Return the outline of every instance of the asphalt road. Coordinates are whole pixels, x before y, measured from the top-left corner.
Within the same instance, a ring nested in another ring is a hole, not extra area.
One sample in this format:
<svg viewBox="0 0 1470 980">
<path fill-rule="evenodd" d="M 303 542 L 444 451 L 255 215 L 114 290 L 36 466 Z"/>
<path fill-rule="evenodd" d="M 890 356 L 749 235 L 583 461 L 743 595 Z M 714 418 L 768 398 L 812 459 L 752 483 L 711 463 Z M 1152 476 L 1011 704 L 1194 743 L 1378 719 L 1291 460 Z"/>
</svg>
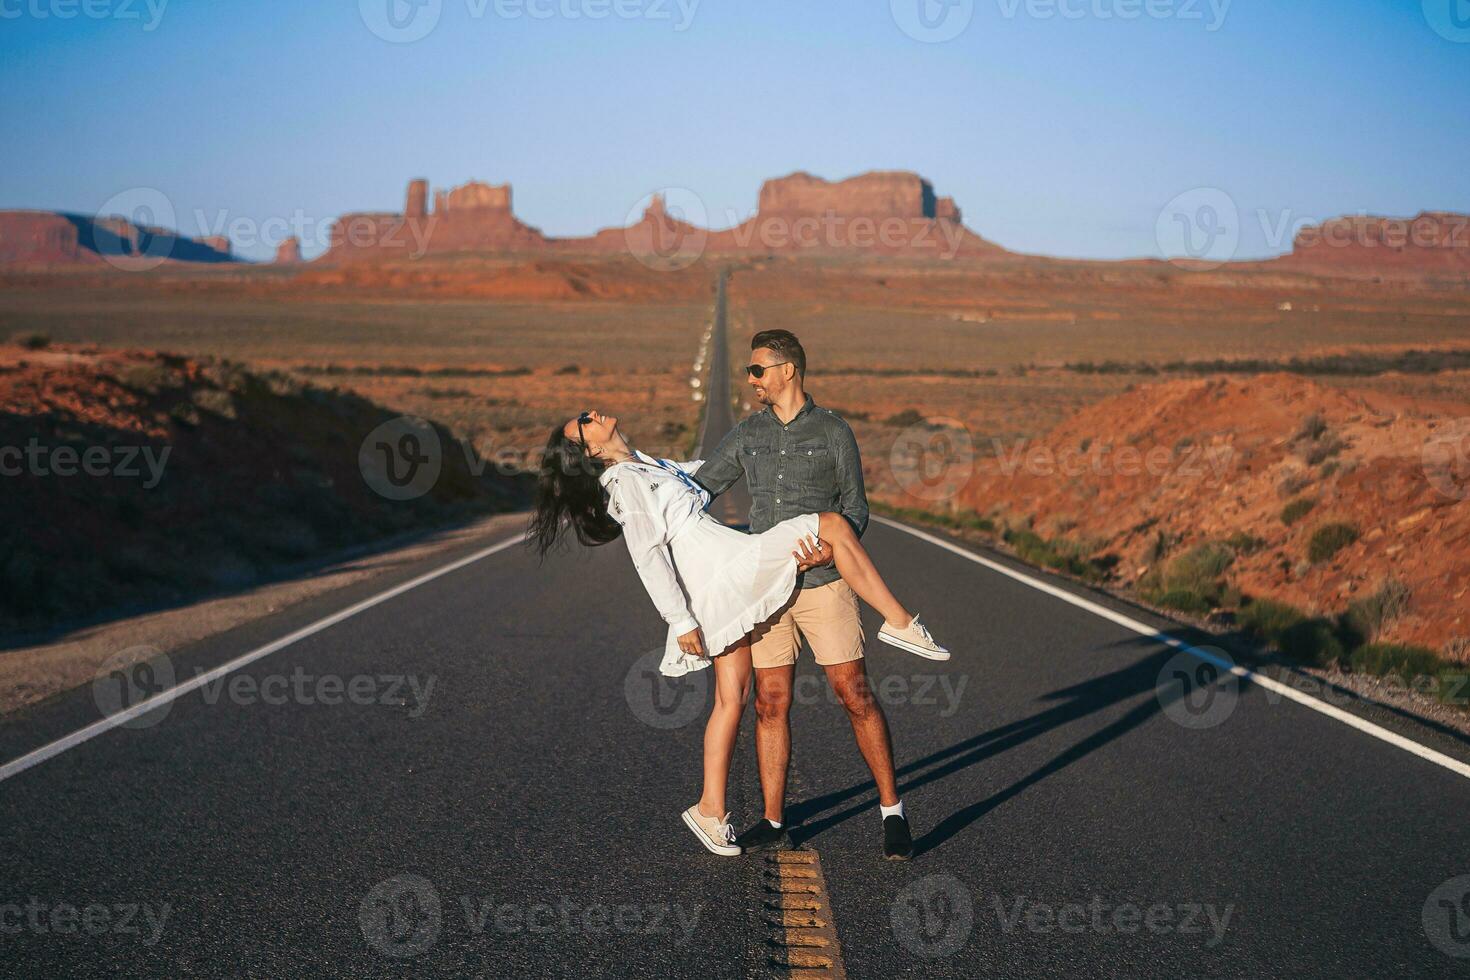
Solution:
<svg viewBox="0 0 1470 980">
<path fill-rule="evenodd" d="M 672 688 L 654 673 L 664 632 L 620 545 L 537 560 L 519 546 L 488 555 L 316 631 L 130 725 L 106 732 L 0 782 L 0 975 L 20 977 L 768 976 L 759 860 L 714 858 L 698 848 L 677 817 L 698 795 L 700 731 L 708 680 L 700 674 Z M 1229 675 L 1186 692 L 1179 677 L 1209 681 L 1189 655 L 891 526 L 874 523 L 865 540 L 883 571 L 957 655 L 942 666 L 872 643 L 868 663 L 888 712 L 920 855 L 909 865 L 881 861 L 875 795 L 841 712 L 806 659 L 797 691 L 791 813 L 800 844 L 820 853 L 849 977 L 1465 977 L 1469 962 L 1470 868 L 1470 778 L 1330 716 Z M 424 564 L 310 601 L 175 654 L 165 668 L 186 679 L 434 568 Z M 100 717 L 95 690 L 81 690 L 0 725 L 0 761 L 9 760 Z M 749 736 L 741 741 L 733 799 L 742 824 L 759 812 Z M 1464 745 L 1390 717 L 1366 717 L 1460 760 Z M 711 387 L 707 445 L 728 427 L 718 378 Z M 103 678 L 101 702 L 123 682 Z"/>
</svg>

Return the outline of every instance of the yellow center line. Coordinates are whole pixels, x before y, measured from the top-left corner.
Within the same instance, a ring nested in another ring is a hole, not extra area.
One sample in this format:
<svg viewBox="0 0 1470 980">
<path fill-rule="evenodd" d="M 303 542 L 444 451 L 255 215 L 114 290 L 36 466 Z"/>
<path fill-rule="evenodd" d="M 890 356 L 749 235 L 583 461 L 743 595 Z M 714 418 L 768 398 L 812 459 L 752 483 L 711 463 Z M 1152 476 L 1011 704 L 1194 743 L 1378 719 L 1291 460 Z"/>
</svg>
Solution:
<svg viewBox="0 0 1470 980">
<path fill-rule="evenodd" d="M 769 964 L 787 977 L 831 980 L 845 980 L 846 974 L 826 883 L 818 853 L 813 850 L 778 851 L 769 855 L 764 873 L 765 919 L 768 931 Z"/>
</svg>

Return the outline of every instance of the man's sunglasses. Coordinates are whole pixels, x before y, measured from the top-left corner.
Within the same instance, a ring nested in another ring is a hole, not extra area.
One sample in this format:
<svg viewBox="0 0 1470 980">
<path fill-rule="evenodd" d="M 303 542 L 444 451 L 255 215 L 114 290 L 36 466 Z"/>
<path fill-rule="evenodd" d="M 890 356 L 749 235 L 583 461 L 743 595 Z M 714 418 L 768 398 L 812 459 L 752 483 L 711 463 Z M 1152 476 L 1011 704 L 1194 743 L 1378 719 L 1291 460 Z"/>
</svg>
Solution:
<svg viewBox="0 0 1470 980">
<path fill-rule="evenodd" d="M 761 379 L 766 371 L 770 368 L 786 364 L 791 362 L 778 362 L 771 365 L 752 364 L 747 365 L 745 369 L 747 374 L 757 379 Z"/>
</svg>

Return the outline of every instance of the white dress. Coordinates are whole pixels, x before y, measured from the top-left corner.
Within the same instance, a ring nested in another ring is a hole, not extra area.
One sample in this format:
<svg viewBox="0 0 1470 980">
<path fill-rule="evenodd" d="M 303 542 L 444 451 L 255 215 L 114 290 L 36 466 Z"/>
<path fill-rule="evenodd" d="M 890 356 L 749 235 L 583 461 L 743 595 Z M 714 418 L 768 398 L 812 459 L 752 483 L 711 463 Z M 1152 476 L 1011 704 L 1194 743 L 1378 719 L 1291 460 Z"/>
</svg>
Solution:
<svg viewBox="0 0 1470 980">
<path fill-rule="evenodd" d="M 745 534 L 723 524 L 705 512 L 712 498 L 692 477 L 704 460 L 681 462 L 654 458 L 635 449 L 635 459 L 607 467 L 599 478 L 609 497 L 609 513 L 622 526 L 624 538 L 639 576 L 668 628 L 661 673 L 673 677 L 708 666 L 712 659 L 682 653 L 676 637 L 702 627 L 707 652 L 719 656 L 757 625 L 772 617 L 791 597 L 796 588 L 797 562 L 793 554 L 806 536 L 818 538 L 819 519 L 815 513 L 790 518 L 759 534 Z"/>
</svg>

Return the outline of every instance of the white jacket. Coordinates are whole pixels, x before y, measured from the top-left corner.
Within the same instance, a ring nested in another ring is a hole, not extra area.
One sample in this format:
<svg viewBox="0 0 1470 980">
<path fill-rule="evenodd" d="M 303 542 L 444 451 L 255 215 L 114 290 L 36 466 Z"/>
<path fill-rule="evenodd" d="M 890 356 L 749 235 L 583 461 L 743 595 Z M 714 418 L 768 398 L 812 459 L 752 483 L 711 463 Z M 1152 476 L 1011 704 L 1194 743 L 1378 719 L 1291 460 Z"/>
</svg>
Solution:
<svg viewBox="0 0 1470 980">
<path fill-rule="evenodd" d="M 701 460 L 682 462 L 655 458 L 635 449 L 635 459 L 607 467 L 598 479 L 609 494 L 609 514 L 622 526 L 623 536 L 638 574 L 663 619 L 678 636 L 700 627 L 691 611 L 687 596 L 678 579 L 667 545 L 687 520 L 696 519 L 710 505 L 711 495 L 691 477 L 705 461 Z"/>
</svg>

